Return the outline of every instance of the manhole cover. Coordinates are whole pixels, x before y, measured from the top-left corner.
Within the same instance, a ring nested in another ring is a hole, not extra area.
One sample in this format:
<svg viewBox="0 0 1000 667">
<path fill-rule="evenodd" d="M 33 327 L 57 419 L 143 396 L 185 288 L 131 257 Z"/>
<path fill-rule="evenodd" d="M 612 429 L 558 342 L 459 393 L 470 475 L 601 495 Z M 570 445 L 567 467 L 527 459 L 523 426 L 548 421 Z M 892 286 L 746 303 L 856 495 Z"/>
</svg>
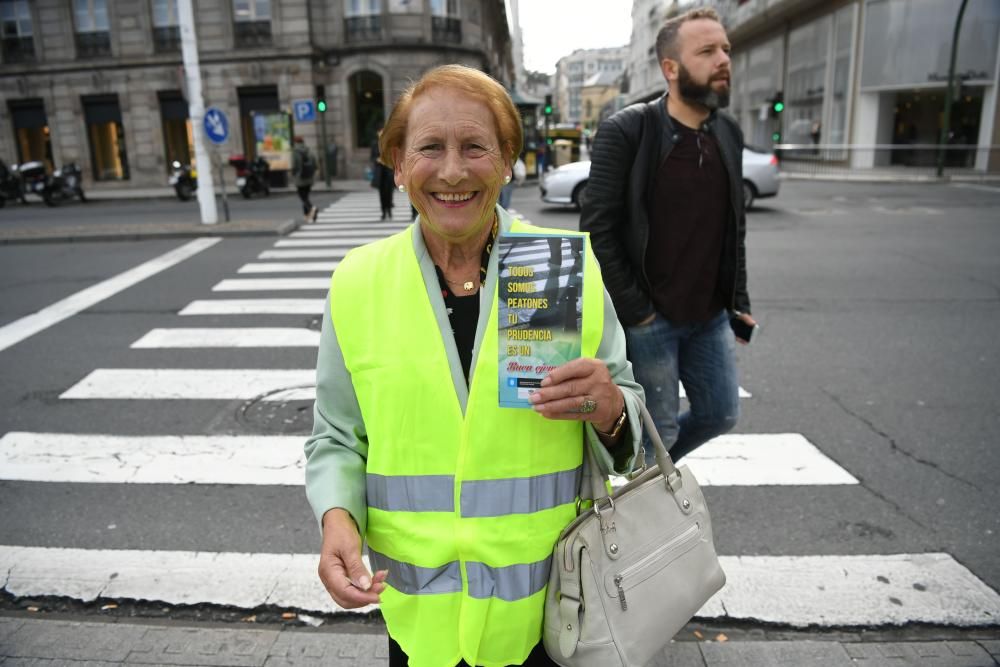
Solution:
<svg viewBox="0 0 1000 667">
<path fill-rule="evenodd" d="M 308 434 L 312 432 L 313 418 L 313 401 L 297 399 L 285 400 L 273 400 L 288 390 L 283 390 L 275 394 L 258 397 L 242 403 L 237 413 L 237 421 L 259 432 L 279 434 Z"/>
</svg>

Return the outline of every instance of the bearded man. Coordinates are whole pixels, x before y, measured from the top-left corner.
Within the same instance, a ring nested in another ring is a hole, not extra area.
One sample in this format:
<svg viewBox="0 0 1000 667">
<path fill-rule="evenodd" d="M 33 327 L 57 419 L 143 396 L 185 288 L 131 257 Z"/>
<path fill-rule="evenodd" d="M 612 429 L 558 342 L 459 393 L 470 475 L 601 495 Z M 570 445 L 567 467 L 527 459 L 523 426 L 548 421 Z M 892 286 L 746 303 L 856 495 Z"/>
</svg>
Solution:
<svg viewBox="0 0 1000 667">
<path fill-rule="evenodd" d="M 626 334 L 628 354 L 660 435 L 676 461 L 708 440 L 733 428 L 739 416 L 738 381 L 735 346 L 734 326 L 757 326 L 750 313 L 745 256 L 745 214 L 742 195 L 742 134 L 734 119 L 718 110 L 728 106 L 731 74 L 730 42 L 715 10 L 699 7 L 667 21 L 657 35 L 656 50 L 669 91 L 657 100 L 627 107 L 601 123 L 593 147 L 589 183 L 583 198 L 580 228 L 589 233 L 605 281 Z M 685 389 L 691 410 L 679 415 L 679 379 Z M 653 463 L 651 447 L 646 447 L 647 462 Z"/>
</svg>

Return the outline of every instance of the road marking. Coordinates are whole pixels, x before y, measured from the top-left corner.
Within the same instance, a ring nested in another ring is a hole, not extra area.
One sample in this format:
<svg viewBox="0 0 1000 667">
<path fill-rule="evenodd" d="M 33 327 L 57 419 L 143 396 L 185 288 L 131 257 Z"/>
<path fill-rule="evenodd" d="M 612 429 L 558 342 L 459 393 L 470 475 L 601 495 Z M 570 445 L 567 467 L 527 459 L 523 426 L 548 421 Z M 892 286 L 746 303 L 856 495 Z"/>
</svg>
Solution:
<svg viewBox="0 0 1000 667">
<path fill-rule="evenodd" d="M 352 247 L 378 240 L 384 237 L 373 237 L 369 236 L 359 237 L 355 236 L 349 237 L 343 236 L 339 236 L 334 232 L 314 233 L 309 239 L 296 239 L 299 240 L 304 240 L 325 241 L 325 245 L 329 246 L 334 245 Z M 292 235 L 302 236 L 298 232 Z"/>
<path fill-rule="evenodd" d="M 263 251 L 258 255 L 258 259 L 285 259 L 308 258 L 331 258 L 342 259 L 351 248 L 316 248 L 312 249 L 270 250 Z"/>
<path fill-rule="evenodd" d="M 124 436 L 99 434 L 12 432 L 0 437 L 0 479 L 46 482 L 100 482 L 115 483 L 301 485 L 305 459 L 302 447 L 305 436 Z M 704 445 L 683 460 L 703 486 L 749 486 L 857 484 L 857 480 L 803 438 L 782 434 L 759 434 L 751 436 L 723 436 Z M 616 486 L 625 481 L 621 478 L 615 478 Z"/>
<path fill-rule="evenodd" d="M 700 484 L 712 486 L 806 485 L 828 485 L 859 484 L 858 480 L 824 454 L 801 434 L 793 433 L 769 434 L 731 434 L 715 438 L 684 457 L 682 463 L 688 466 Z"/>
<path fill-rule="evenodd" d="M 324 262 L 310 262 L 288 263 L 277 262 L 267 263 L 248 263 L 239 268 L 237 272 L 242 274 L 249 273 L 276 273 L 299 272 L 321 272 L 329 274 L 338 266 L 339 261 L 328 261 Z"/>
<path fill-rule="evenodd" d="M 237 348 L 318 347 L 320 333 L 309 329 L 299 328 L 159 328 L 153 329 L 129 346 L 134 349 L 173 348 Z"/>
<path fill-rule="evenodd" d="M 60 395 L 60 399 L 131 399 L 244 400 L 257 398 L 266 401 L 315 400 L 315 370 L 307 369 L 281 370 L 263 369 L 110 369 L 98 368 Z"/>
<path fill-rule="evenodd" d="M 114 295 L 148 278 L 173 266 L 218 243 L 222 239 L 216 238 L 204 238 L 194 240 L 151 260 L 78 292 L 32 314 L 0 327 L 0 351 L 5 349 Z"/>
<path fill-rule="evenodd" d="M 368 242 L 372 240 L 371 236 L 364 236 L 352 238 L 344 237 L 335 231 L 298 231 L 290 234 L 290 238 L 306 239 L 309 238 L 315 239 L 322 238 L 340 238 L 345 241 L 350 241 L 360 243 Z M 386 234 L 377 238 L 379 238 L 390 235 L 392 232 Z"/>
<path fill-rule="evenodd" d="M 9 480 L 74 483 L 201 484 L 232 484 L 300 486 L 304 484 L 304 436 L 135 436 L 53 433 L 9 432 L 0 437 L 0 479 Z"/>
<path fill-rule="evenodd" d="M 847 556 L 721 556 L 720 561 L 727 574 L 727 585 L 695 615 L 703 619 L 759 621 L 794 627 L 892 626 L 916 623 L 968 627 L 995 625 L 1000 617 L 1000 596 L 946 553 Z M 14 597 L 59 596 L 91 602 L 97 599 L 139 599 L 171 604 L 211 604 L 250 609 L 266 605 L 309 612 L 343 613 L 323 588 L 316 573 L 318 554 L 292 554 L 90 549 L 0 546 L 0 570 L 6 573 L 5 590 Z M 368 613 L 375 607 L 365 607 L 348 613 Z"/>
<path fill-rule="evenodd" d="M 236 291 L 299 290 L 328 290 L 330 283 L 329 277 L 322 278 L 264 278 L 224 279 L 212 288 L 213 291 Z"/>
<path fill-rule="evenodd" d="M 745 389 L 741 385 L 738 389 L 738 397 L 741 399 L 745 399 L 752 398 L 752 394 Z M 679 398 L 683 399 L 687 399 L 687 395 L 683 384 L 679 384 Z"/>
<path fill-rule="evenodd" d="M 335 239 L 289 239 L 276 242 L 273 247 L 280 248 L 309 248 L 336 247 L 345 245 L 341 240 Z M 383 237 L 371 237 L 371 241 L 378 240 Z"/>
<path fill-rule="evenodd" d="M 182 316 L 207 315 L 279 314 L 320 314 L 324 311 L 325 299 L 222 299 L 218 300 L 194 300 L 177 313 Z"/>
</svg>

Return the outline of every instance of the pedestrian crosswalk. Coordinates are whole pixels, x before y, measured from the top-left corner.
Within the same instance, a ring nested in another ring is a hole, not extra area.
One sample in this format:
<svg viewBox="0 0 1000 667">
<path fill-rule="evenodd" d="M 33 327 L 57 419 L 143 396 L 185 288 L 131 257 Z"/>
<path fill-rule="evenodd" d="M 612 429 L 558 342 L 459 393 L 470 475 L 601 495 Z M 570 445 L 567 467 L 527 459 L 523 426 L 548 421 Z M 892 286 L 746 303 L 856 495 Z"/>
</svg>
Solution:
<svg viewBox="0 0 1000 667">
<path fill-rule="evenodd" d="M 171 410 L 174 401 L 260 401 L 264 404 L 313 401 L 315 394 L 313 366 L 277 367 L 260 361 L 276 349 L 315 350 L 320 339 L 316 329 L 290 325 L 271 316 L 320 316 L 331 273 L 350 248 L 407 228 L 409 211 L 397 207 L 395 220 L 381 222 L 376 198 L 368 192 L 349 194 L 317 215 L 317 222 L 273 244 L 177 311 L 177 325 L 152 327 L 128 345 L 133 362 L 118 368 L 93 368 L 58 394 L 60 401 L 161 401 L 160 410 Z M 724 554 L 722 559 L 729 583 L 698 615 L 707 619 L 757 621 L 795 627 L 874 626 L 916 622 L 968 626 L 996 624 L 1000 618 L 1000 596 L 947 553 L 893 553 L 858 555 L 802 554 L 800 545 L 795 554 Z M 0 545 L 0 571 L 6 572 L 5 591 L 16 596 L 62 596 L 90 601 L 98 597 L 152 600 L 172 604 L 208 603 L 250 609 L 266 604 L 328 614 L 340 611 L 316 578 L 316 554 L 219 552 L 149 549 L 122 550 Z M 72 433 L 12 431 L 0 434 L 0 479 L 30 483 L 153 485 L 249 485 L 284 488 L 303 486 L 303 435 L 168 433 L 134 435 L 96 432 Z M 803 435 L 777 430 L 771 433 L 736 433 L 717 438 L 683 460 L 705 487 L 761 487 L 771 494 L 791 493 L 793 489 L 859 488 L 859 480 Z M 242 362 L 226 368 L 202 368 L 195 363 L 198 350 L 228 351 Z M 190 363 L 157 364 L 159 350 L 173 350 Z M 753 401 L 752 392 L 740 387 L 741 400 Z M 258 327 L 246 316 L 262 316 Z"/>
</svg>

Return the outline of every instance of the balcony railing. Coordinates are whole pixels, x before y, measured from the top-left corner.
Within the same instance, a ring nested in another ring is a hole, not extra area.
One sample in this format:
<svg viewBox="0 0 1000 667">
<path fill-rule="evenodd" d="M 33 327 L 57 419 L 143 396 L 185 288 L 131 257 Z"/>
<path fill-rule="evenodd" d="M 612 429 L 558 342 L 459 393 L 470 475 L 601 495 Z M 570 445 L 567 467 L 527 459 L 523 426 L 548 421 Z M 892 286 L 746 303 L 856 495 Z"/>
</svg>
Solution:
<svg viewBox="0 0 1000 667">
<path fill-rule="evenodd" d="M 76 33 L 76 49 L 78 57 L 87 58 L 103 57 L 111 55 L 110 33 L 106 31 L 99 32 L 80 32 Z"/>
<path fill-rule="evenodd" d="M 382 40 L 382 21 L 380 15 L 364 15 L 345 18 L 345 34 L 347 43 L 355 43 L 377 41 Z"/>
<path fill-rule="evenodd" d="M 432 16 L 432 37 L 435 43 L 449 43 L 460 44 L 462 40 L 461 20 L 456 18 Z"/>
<path fill-rule="evenodd" d="M 30 35 L 25 37 L 6 37 L 1 40 L 2 44 L 2 62 L 9 64 L 31 62 L 35 60 L 33 39 Z"/>
<path fill-rule="evenodd" d="M 270 46 L 272 42 L 271 22 L 268 19 L 263 21 L 238 21 L 234 23 L 234 43 L 237 48 L 248 48 L 264 46 Z"/>
<path fill-rule="evenodd" d="M 180 51 L 181 48 L 179 26 L 167 26 L 163 27 L 153 27 L 154 50 L 158 53 L 168 53 Z"/>
</svg>

